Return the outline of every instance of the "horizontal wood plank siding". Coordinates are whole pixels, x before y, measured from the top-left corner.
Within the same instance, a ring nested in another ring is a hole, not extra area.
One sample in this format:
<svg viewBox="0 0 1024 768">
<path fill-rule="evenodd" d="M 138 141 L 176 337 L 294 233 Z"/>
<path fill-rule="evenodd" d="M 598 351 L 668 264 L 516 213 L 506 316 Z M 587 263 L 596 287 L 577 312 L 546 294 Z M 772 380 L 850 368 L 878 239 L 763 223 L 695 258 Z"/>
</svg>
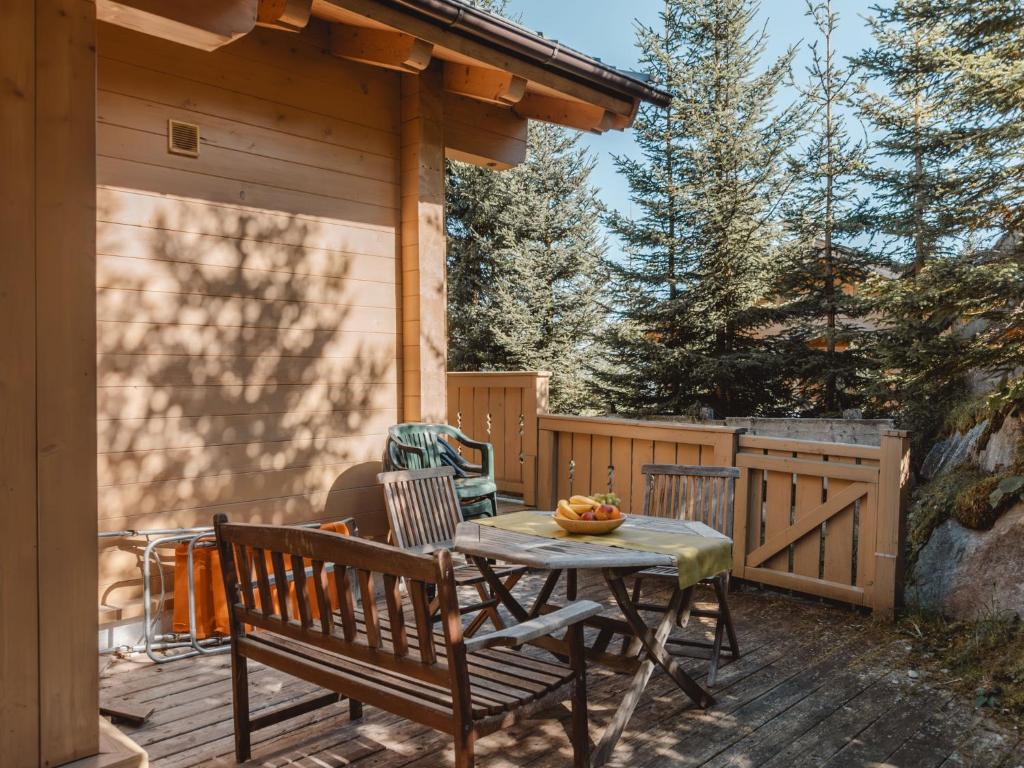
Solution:
<svg viewBox="0 0 1024 768">
<path fill-rule="evenodd" d="M 239 520 L 276 523 L 355 516 L 364 534 L 384 534 L 383 501 L 375 479 L 387 427 L 400 419 L 399 140 L 400 82 L 397 74 L 342 61 L 326 53 L 327 27 L 315 21 L 299 36 L 264 29 L 211 54 L 103 24 L 99 26 L 97 121 L 98 502 L 100 530 L 206 525 L 217 511 Z M 100 552 L 100 600 L 117 614 L 141 594 L 136 550 L 115 541 Z M 200 157 L 191 158 L 167 152 L 167 122 L 171 118 L 200 126 Z"/>
</svg>

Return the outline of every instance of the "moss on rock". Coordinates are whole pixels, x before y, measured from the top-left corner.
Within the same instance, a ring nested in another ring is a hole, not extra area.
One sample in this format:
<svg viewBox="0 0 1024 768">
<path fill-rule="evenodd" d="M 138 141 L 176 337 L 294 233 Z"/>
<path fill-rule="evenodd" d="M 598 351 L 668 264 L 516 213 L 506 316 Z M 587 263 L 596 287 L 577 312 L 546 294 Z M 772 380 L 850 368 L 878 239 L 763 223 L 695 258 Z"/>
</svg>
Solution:
<svg viewBox="0 0 1024 768">
<path fill-rule="evenodd" d="M 989 530 L 1003 511 L 1006 505 L 1000 504 L 994 508 L 990 502 L 990 496 L 997 487 L 1002 479 L 1003 475 L 987 475 L 965 487 L 956 497 L 952 513 L 952 517 L 965 527 L 976 530 Z"/>
<path fill-rule="evenodd" d="M 908 528 L 909 560 L 911 564 L 916 560 L 917 553 L 927 542 L 934 530 L 945 521 L 953 517 L 957 499 L 974 485 L 984 480 L 987 476 L 973 465 L 964 465 L 936 477 L 916 490 L 913 503 L 908 514 Z"/>
</svg>

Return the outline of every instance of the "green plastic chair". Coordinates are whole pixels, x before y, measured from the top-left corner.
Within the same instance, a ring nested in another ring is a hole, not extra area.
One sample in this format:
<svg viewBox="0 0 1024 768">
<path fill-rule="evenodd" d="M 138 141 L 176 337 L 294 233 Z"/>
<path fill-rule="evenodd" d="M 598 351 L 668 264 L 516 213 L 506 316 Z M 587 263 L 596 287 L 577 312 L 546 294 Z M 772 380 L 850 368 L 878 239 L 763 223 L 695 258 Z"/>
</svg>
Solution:
<svg viewBox="0 0 1024 768">
<path fill-rule="evenodd" d="M 475 441 L 456 428 L 445 424 L 403 423 L 389 428 L 383 463 L 386 471 L 411 470 L 445 467 L 454 468 L 456 489 L 464 519 L 497 515 L 497 487 L 494 477 L 494 452 L 491 443 Z M 468 461 L 446 438 L 451 438 L 461 446 L 480 453 L 480 463 Z"/>
</svg>

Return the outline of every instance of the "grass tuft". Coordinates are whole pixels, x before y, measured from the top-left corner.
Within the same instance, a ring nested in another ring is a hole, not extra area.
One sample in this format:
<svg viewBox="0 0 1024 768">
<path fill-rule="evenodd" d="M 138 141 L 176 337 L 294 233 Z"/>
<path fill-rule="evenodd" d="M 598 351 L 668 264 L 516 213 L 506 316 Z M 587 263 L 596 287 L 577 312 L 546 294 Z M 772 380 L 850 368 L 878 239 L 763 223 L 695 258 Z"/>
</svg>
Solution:
<svg viewBox="0 0 1024 768">
<path fill-rule="evenodd" d="M 1016 615 L 989 610 L 976 621 L 954 621 L 934 613 L 918 612 L 908 614 L 900 620 L 899 630 L 911 638 L 915 653 L 930 665 L 939 668 L 948 685 L 962 694 L 972 697 L 977 708 L 985 708 L 1024 726 L 1024 625 Z"/>
</svg>

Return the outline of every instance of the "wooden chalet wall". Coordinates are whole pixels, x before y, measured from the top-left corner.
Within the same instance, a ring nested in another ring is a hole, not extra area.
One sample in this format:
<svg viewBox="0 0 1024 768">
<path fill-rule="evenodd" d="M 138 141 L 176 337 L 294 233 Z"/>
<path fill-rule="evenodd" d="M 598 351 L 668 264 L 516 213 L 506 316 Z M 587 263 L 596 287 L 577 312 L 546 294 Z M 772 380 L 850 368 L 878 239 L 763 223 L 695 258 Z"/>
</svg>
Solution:
<svg viewBox="0 0 1024 768">
<path fill-rule="evenodd" d="M 382 496 L 375 480 L 387 427 L 402 418 L 400 149 L 402 145 L 401 74 L 330 57 L 327 26 L 314 20 L 301 35 L 261 29 L 210 54 L 106 24 L 99 25 L 97 160 L 98 186 L 98 455 L 100 529 L 109 530 L 207 525 L 216 511 L 240 520 L 277 523 L 356 516 L 363 534 L 380 536 L 385 530 Z M 100 604 L 115 607 L 133 604 L 141 591 L 136 553 L 112 544 L 100 553 Z M 202 136 L 196 159 L 167 152 L 167 119 L 197 124 Z M 415 268 L 415 241 L 406 254 L 408 272 Z"/>
</svg>

